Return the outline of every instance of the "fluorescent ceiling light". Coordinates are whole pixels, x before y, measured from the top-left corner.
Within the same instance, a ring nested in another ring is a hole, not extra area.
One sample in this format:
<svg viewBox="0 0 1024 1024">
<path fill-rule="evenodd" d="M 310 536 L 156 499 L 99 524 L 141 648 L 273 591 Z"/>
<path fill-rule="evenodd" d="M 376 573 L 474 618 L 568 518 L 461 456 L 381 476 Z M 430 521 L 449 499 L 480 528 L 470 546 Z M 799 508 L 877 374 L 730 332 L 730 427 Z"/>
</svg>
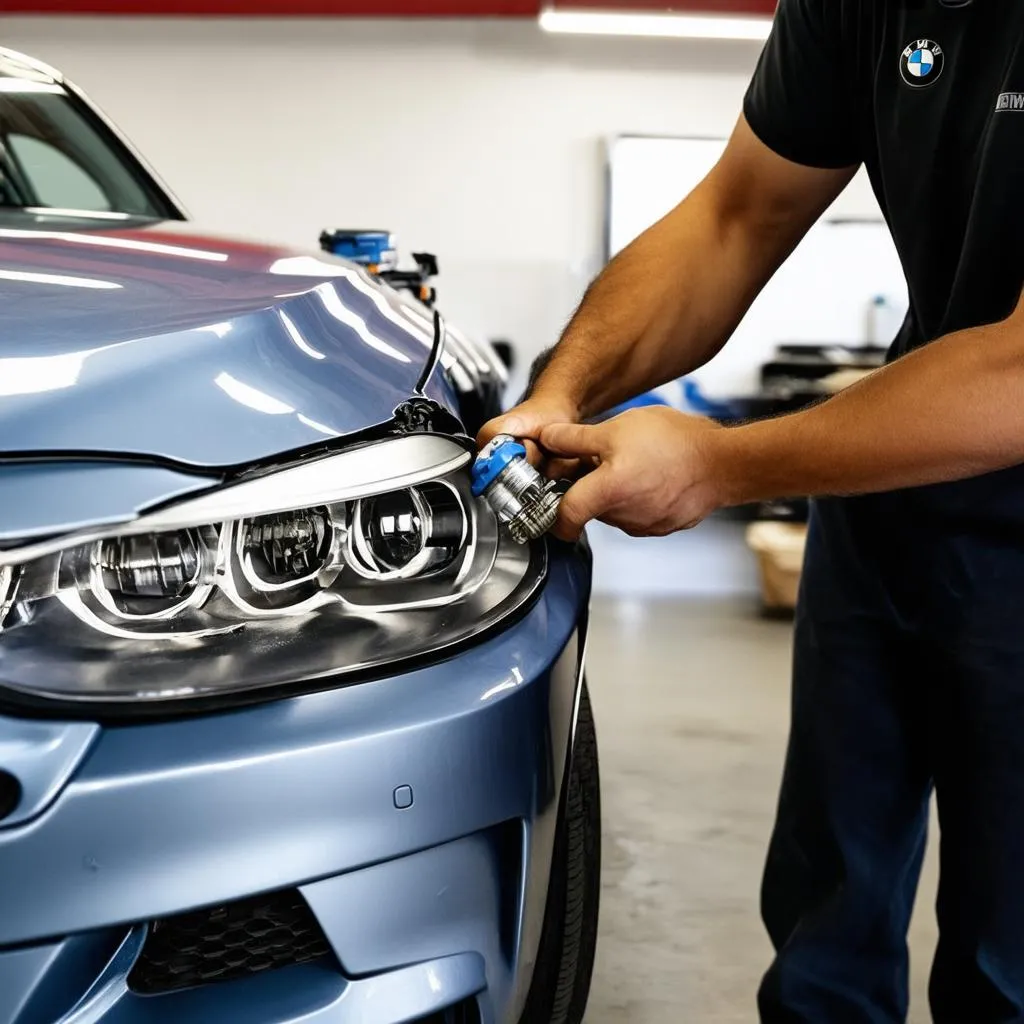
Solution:
<svg viewBox="0 0 1024 1024">
<path fill-rule="evenodd" d="M 544 9 L 538 19 L 543 30 L 556 33 L 626 36 L 765 41 L 770 33 L 772 19 L 764 17 L 720 16 L 689 14 L 640 13 L 620 11 L 562 10 Z"/>
</svg>

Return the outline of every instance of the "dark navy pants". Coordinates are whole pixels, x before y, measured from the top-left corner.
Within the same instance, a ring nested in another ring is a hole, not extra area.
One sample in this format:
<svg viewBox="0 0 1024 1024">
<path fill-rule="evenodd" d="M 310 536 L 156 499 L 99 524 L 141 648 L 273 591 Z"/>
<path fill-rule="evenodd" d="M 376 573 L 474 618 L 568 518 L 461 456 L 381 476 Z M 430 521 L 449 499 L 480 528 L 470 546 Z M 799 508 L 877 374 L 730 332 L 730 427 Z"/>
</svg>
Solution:
<svg viewBox="0 0 1024 1024">
<path fill-rule="evenodd" d="M 938 1024 L 1024 1023 L 1024 517 L 980 507 L 987 484 L 818 502 L 812 515 L 796 630 L 791 732 L 775 829 L 770 845 L 762 891 L 762 914 L 777 953 L 758 994 L 761 1019 L 767 1023 L 878 1024 L 905 1020 L 908 999 L 906 934 L 926 838 L 928 800 L 934 787 L 941 823 L 941 881 L 937 907 L 940 941 L 929 986 L 933 1017 Z"/>
</svg>

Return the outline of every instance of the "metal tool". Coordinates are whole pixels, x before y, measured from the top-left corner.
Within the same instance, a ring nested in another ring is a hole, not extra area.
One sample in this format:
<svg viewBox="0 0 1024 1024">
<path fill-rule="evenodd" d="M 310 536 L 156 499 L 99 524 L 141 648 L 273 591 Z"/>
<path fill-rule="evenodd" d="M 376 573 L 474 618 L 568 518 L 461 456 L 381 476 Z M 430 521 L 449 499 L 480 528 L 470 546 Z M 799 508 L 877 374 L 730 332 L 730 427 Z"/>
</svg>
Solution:
<svg viewBox="0 0 1024 1024">
<path fill-rule="evenodd" d="M 521 544 L 540 537 L 549 530 L 555 521 L 561 496 L 556 482 L 546 480 L 527 460 L 525 447 L 512 436 L 503 434 L 495 437 L 483 448 L 472 467 L 471 478 L 472 493 L 477 496 L 483 496 L 516 542 Z"/>
</svg>

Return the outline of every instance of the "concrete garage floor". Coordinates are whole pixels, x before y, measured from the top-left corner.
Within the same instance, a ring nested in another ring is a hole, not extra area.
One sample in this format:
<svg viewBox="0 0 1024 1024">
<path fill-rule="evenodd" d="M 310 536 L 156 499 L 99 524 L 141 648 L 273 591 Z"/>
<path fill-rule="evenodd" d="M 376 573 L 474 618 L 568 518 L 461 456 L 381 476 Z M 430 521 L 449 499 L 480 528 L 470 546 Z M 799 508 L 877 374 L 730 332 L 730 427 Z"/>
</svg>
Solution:
<svg viewBox="0 0 1024 1024">
<path fill-rule="evenodd" d="M 664 1024 L 668 1021 L 697 1021 L 713 1024 L 756 1021 L 755 991 L 772 952 L 758 918 L 758 891 L 763 858 L 772 822 L 788 724 L 788 680 L 792 625 L 761 618 L 756 603 L 733 599 L 616 599 L 599 597 L 594 600 L 588 670 L 598 729 L 603 778 L 604 876 L 600 942 L 587 1024 Z M 911 1022 L 929 1021 L 925 992 L 935 933 L 933 912 L 936 872 L 933 842 L 922 881 L 911 936 L 913 987 Z"/>
</svg>

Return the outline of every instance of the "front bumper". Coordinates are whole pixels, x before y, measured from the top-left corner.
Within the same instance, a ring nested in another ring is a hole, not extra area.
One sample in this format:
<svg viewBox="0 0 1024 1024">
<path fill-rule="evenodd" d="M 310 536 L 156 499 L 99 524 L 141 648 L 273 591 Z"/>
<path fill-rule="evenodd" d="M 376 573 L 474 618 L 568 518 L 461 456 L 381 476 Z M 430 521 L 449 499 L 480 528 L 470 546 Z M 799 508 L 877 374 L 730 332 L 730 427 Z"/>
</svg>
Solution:
<svg viewBox="0 0 1024 1024">
<path fill-rule="evenodd" d="M 589 567 L 580 553 L 560 549 L 550 558 L 548 579 L 534 607 L 507 631 L 442 663 L 386 679 L 201 718 L 96 730 L 75 771 L 54 754 L 52 728 L 42 730 L 36 775 L 61 772 L 59 783 L 34 777 L 24 724 L 0 718 L 0 758 L 5 725 L 21 732 L 19 768 L 40 800 L 36 815 L 0 830 L 0 1024 L 162 1024 L 174 1021 L 261 1024 L 393 1024 L 419 1020 L 469 999 L 476 1001 L 484 1024 L 517 1020 L 529 985 L 542 923 L 558 802 L 570 739 L 584 642 Z M 152 920 L 291 886 L 300 888 L 338 962 L 290 966 L 245 978 L 156 996 L 135 994 L 126 982 Z"/>
</svg>

